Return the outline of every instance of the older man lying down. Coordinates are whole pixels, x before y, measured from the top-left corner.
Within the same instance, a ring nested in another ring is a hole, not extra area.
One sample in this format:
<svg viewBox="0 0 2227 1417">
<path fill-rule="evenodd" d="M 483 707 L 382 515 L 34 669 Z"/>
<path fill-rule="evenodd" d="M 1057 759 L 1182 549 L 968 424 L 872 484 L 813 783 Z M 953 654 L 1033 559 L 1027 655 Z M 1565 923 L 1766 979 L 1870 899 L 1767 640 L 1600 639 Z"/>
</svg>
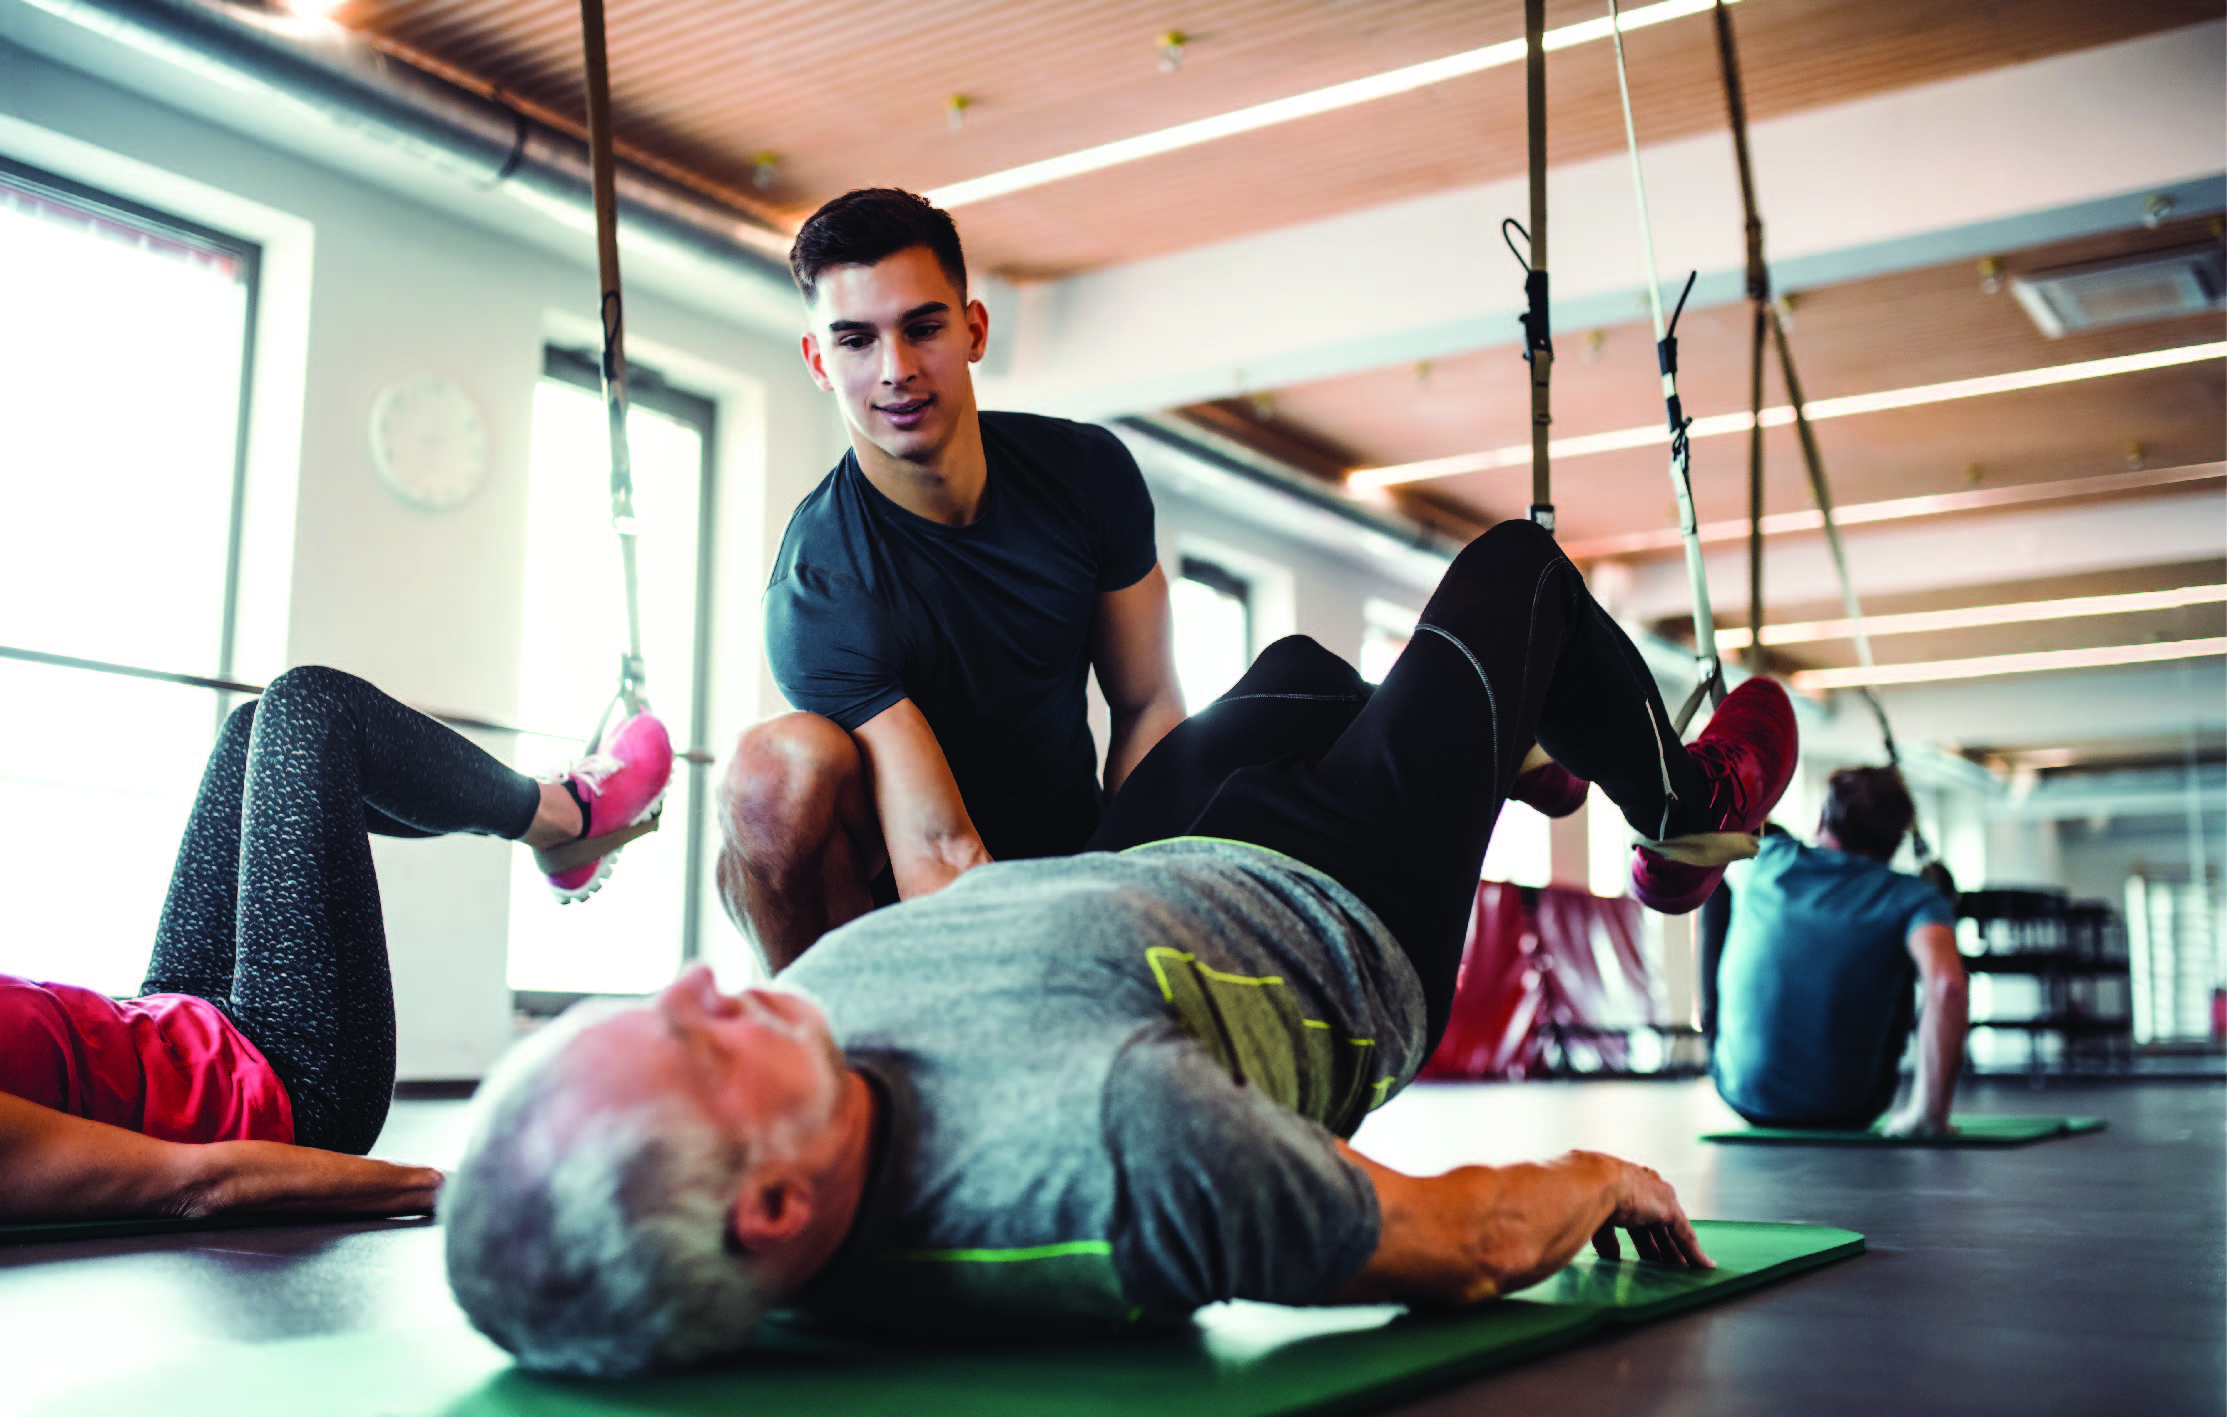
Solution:
<svg viewBox="0 0 2227 1417">
<path fill-rule="evenodd" d="M 1089 1332 L 1168 1322 L 1212 1301 L 1474 1303 L 1520 1288 L 1564 1265 L 1587 1241 L 1614 1255 L 1623 1229 L 1647 1261 L 1708 1266 L 1671 1188 L 1651 1170 L 1600 1154 L 1410 1178 L 1357 1155 L 1343 1139 L 1412 1078 L 1445 1026 L 1480 861 L 1501 802 L 1564 770 L 1599 783 L 1640 834 L 1633 885 L 1656 909 L 1693 909 L 1784 789 L 1796 751 L 1786 696 L 1762 678 L 1741 685 L 1691 748 L 1679 745 L 1640 658 L 1543 531 L 1509 522 L 1467 547 L 1439 586 L 1406 653 L 1373 696 L 1350 668 L 1305 639 L 1273 645 L 1223 700 L 1173 733 L 1140 766 L 1085 855 L 982 866 L 936 894 L 876 913 L 823 937 L 770 988 L 726 996 L 696 967 L 648 1006 L 578 1012 L 517 1051 L 483 1090 L 469 1151 L 443 1193 L 451 1286 L 475 1323 L 532 1368 L 603 1375 L 679 1366 L 741 1352 L 771 1308 L 846 1327 L 905 1332 Z"/>
</svg>

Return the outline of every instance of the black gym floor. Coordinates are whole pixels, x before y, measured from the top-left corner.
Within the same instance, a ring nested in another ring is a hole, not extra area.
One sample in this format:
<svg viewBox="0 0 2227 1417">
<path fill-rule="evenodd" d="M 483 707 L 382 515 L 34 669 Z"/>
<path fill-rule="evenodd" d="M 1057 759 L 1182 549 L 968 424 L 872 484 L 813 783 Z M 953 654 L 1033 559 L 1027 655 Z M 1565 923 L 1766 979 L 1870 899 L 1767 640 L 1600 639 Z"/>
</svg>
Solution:
<svg viewBox="0 0 2227 1417">
<path fill-rule="evenodd" d="M 1546 1155 L 1574 1145 L 1618 1152 L 1661 1169 L 1700 1217 L 1806 1221 L 1856 1229 L 1869 1237 L 1868 1254 L 1706 1309 L 1600 1340 L 1394 1409 L 1413 1414 L 1806 1413 L 2218 1414 L 2227 1411 L 2227 1088 L 2216 1082 L 2128 1081 L 2048 1085 L 1971 1083 L 1959 1100 L 1969 1111 L 2098 1114 L 2109 1130 L 2007 1151 L 1713 1147 L 1695 1137 L 1730 1118 L 1703 1083 L 1586 1083 L 1416 1087 L 1370 1121 L 1357 1143 L 1389 1164 L 1415 1170 Z M 462 1324 L 440 1276 L 438 1228 L 407 1223 L 385 1228 L 316 1226 L 0 1248 L 0 1411 L 82 1410 L 86 1386 L 120 1371 L 280 1338 Z M 378 1153 L 437 1165 L 456 1153 L 462 1103 L 401 1102 Z M 302 1412 L 324 1409 L 317 1393 L 303 1393 Z"/>
</svg>

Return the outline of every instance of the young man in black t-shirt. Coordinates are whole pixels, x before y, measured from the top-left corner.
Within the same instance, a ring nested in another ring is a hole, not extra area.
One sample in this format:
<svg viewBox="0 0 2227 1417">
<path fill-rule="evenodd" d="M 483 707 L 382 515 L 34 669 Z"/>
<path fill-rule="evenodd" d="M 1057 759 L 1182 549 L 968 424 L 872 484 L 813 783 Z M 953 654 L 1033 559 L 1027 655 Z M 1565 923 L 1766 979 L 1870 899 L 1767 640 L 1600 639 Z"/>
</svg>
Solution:
<svg viewBox="0 0 2227 1417">
<path fill-rule="evenodd" d="M 977 411 L 969 366 L 984 357 L 989 331 L 985 307 L 968 299 L 961 244 L 949 216 L 908 192 L 870 188 L 830 201 L 800 229 L 790 262 L 810 315 L 801 350 L 815 383 L 838 398 L 853 448 L 792 516 L 765 595 L 766 652 L 782 692 L 800 709 L 745 732 L 719 786 L 724 842 L 717 871 L 725 907 L 778 971 L 825 932 L 894 899 L 925 896 L 989 859 L 1071 854 L 1082 847 L 1129 771 L 1184 716 L 1171 659 L 1167 583 L 1157 561 L 1150 499 L 1132 457 L 1105 430 L 1061 420 Z M 1094 667 L 1113 718 L 1101 790 L 1086 716 L 1085 676 Z"/>
</svg>

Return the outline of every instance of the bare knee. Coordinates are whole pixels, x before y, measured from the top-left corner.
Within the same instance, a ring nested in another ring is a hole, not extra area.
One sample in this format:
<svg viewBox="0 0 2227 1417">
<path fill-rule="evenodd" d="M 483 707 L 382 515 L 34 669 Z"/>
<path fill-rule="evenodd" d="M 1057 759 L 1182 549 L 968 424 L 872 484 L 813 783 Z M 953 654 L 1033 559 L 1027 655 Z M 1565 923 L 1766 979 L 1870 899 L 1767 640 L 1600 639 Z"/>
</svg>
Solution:
<svg viewBox="0 0 2227 1417">
<path fill-rule="evenodd" d="M 862 759 L 849 734 L 826 717 L 797 711 L 757 725 L 743 732 L 720 780 L 717 796 L 728 849 L 740 852 L 762 874 L 779 875 L 802 864 L 838 826 L 845 794 L 857 791 L 863 775 Z"/>
</svg>

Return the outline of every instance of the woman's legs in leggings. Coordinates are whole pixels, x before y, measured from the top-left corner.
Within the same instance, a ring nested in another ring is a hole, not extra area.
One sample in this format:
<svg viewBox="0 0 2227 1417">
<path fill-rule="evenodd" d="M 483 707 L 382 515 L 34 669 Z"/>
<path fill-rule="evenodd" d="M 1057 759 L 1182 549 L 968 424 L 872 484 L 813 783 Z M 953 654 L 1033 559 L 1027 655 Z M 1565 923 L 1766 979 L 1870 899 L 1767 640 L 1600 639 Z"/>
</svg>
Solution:
<svg viewBox="0 0 2227 1417">
<path fill-rule="evenodd" d="M 1656 837 L 1705 826 L 1706 785 L 1669 727 L 1669 717 L 1635 648 L 1592 599 L 1581 578 L 1546 533 L 1526 522 L 1495 527 L 1463 550 L 1436 590 L 1406 651 L 1352 725 L 1316 763 L 1286 760 L 1234 772 L 1188 830 L 1265 845 L 1314 865 L 1350 888 L 1378 915 L 1416 965 L 1425 990 L 1432 1040 L 1444 1027 L 1481 862 L 1494 820 L 1531 744 L 1536 741 L 1568 770 L 1599 785 L 1639 831 Z"/>
<path fill-rule="evenodd" d="M 395 1043 L 392 987 L 368 829 L 415 836 L 463 832 L 515 838 L 528 831 L 540 801 L 540 786 L 443 726 L 339 670 L 303 667 L 279 676 L 259 702 L 236 711 L 220 733 L 182 842 L 143 991 L 192 993 L 218 1004 L 270 1061 L 289 1090 L 300 1144 L 361 1154 L 376 1141 L 392 1094 Z"/>
<path fill-rule="evenodd" d="M 240 812 L 249 746 L 259 700 L 239 705 L 224 721 L 201 779 L 165 899 L 148 977 L 140 993 L 182 993 L 210 999 L 228 998 L 232 985 L 236 934 Z M 366 804 L 366 829 L 374 834 L 404 837 L 433 835 L 394 820 Z"/>
<path fill-rule="evenodd" d="M 1104 818 L 1085 849 L 1114 851 L 1185 834 L 1227 777 L 1235 771 L 1290 755 L 1312 763 L 1333 745 L 1368 701 L 1373 687 L 1348 664 L 1308 637 L 1293 635 L 1269 645 L 1228 692 L 1169 732 L 1134 770 L 1108 806 Z"/>
</svg>

